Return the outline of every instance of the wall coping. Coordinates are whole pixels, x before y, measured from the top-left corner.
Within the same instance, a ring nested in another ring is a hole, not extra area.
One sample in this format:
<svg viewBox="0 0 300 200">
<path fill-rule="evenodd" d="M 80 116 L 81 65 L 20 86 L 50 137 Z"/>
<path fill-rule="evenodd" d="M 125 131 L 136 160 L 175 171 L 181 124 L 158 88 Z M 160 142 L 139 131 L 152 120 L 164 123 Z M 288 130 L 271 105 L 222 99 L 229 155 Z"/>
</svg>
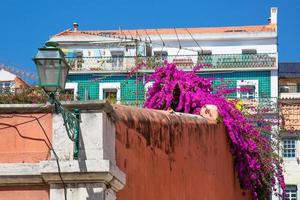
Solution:
<svg viewBox="0 0 300 200">
<path fill-rule="evenodd" d="M 82 161 L 86 164 L 86 169 L 81 169 L 80 165 L 80 161 L 59 161 L 61 172 L 59 176 L 57 168 L 57 163 L 53 159 L 48 161 L 42 161 L 39 163 L 34 164 L 30 163 L 10 163 L 0 164 L 0 186 L 35 185 L 41 185 L 57 183 L 61 183 L 61 176 L 65 183 L 99 182 L 105 183 L 111 186 L 114 191 L 119 191 L 124 187 L 126 182 L 125 175 L 115 164 L 108 160 L 88 160 Z"/>
<path fill-rule="evenodd" d="M 112 106 L 109 102 L 105 101 L 97 100 L 95 101 L 61 101 L 61 104 L 68 109 L 71 110 L 76 109 L 74 108 L 80 109 L 81 112 L 102 111 L 109 115 L 115 122 L 118 118 L 117 115 L 116 115 Z M 38 113 L 54 113 L 54 106 L 47 102 L 46 104 L 0 104 L 0 114 L 24 114 L 29 113 L 27 114 Z"/>
</svg>

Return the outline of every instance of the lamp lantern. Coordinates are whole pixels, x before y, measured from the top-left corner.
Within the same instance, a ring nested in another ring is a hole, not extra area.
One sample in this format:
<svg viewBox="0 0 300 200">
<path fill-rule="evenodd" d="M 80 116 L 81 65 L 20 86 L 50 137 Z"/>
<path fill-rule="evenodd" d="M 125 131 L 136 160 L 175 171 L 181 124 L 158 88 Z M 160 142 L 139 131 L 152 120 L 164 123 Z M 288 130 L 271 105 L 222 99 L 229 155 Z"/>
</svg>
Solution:
<svg viewBox="0 0 300 200">
<path fill-rule="evenodd" d="M 68 73 L 70 68 L 65 58 L 65 56 L 61 49 L 57 47 L 55 43 L 51 42 L 52 43 L 46 43 L 46 47 L 43 48 L 39 48 L 37 53 L 33 60 L 35 60 L 34 61 L 36 65 L 39 77 L 39 84 L 47 93 L 59 91 L 65 89 L 65 85 Z"/>
</svg>

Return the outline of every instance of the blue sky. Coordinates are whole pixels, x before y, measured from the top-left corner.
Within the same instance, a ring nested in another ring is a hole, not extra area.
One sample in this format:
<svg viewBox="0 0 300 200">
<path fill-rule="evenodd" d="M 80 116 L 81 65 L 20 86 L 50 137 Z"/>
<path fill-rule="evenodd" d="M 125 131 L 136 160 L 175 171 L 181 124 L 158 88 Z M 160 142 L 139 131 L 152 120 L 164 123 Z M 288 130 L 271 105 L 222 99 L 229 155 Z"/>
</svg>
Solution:
<svg viewBox="0 0 300 200">
<path fill-rule="evenodd" d="M 137 0 L 114 0 L 109 1 L 99 0 L 23 0 L 0 0 L 0 63 L 6 64 L 33 72 L 36 70 L 31 59 L 37 51 L 50 36 L 71 27 L 73 22 L 79 22 L 79 29 L 118 29 L 120 26 L 122 29 L 141 28 L 182 27 L 204 27 L 215 26 L 248 25 L 266 24 L 270 13 L 270 7 L 275 6 L 279 9 L 278 21 L 279 33 L 279 58 L 280 62 L 287 61 L 300 61 L 300 0 L 212 0 L 208 1 L 198 0 L 153 0 L 149 1 Z"/>
</svg>

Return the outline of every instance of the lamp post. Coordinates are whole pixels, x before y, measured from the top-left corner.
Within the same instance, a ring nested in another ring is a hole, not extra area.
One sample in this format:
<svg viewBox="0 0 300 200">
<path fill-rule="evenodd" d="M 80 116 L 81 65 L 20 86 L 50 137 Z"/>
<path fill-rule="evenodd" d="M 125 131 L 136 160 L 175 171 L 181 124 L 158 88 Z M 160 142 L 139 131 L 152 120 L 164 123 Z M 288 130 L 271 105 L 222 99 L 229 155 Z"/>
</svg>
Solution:
<svg viewBox="0 0 300 200">
<path fill-rule="evenodd" d="M 63 119 L 65 128 L 69 138 L 74 142 L 74 159 L 78 158 L 78 141 L 80 126 L 80 112 L 76 108 L 74 113 L 63 107 L 57 98 L 56 93 L 64 90 L 67 78 L 68 73 L 70 68 L 65 58 L 64 54 L 60 48 L 58 48 L 58 44 L 54 42 L 47 42 L 43 48 L 39 48 L 37 53 L 33 60 L 34 60 L 37 68 L 39 79 L 39 86 L 42 87 L 49 97 L 49 102 L 55 106 L 55 112 L 62 114 Z"/>
</svg>

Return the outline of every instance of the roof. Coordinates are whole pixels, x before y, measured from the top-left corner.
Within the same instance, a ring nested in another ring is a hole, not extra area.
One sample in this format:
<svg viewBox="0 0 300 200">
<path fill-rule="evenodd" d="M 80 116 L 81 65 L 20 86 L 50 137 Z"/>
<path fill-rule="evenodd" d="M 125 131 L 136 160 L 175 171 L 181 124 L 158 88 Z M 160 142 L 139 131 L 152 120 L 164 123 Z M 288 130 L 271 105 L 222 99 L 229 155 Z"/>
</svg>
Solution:
<svg viewBox="0 0 300 200">
<path fill-rule="evenodd" d="M 0 81 L 14 81 L 17 76 L 14 74 L 6 70 L 2 69 L 1 70 L 1 65 L 0 68 Z"/>
<path fill-rule="evenodd" d="M 243 26 L 214 27 L 198 28 L 171 28 L 149 29 L 142 29 L 120 30 L 88 30 L 84 31 L 79 30 L 75 31 L 71 29 L 68 29 L 53 36 L 61 36 L 73 36 L 96 35 L 107 35 L 105 34 L 114 35 L 118 35 L 137 36 L 158 35 L 162 35 L 189 34 L 189 33 L 193 34 L 197 34 L 220 33 L 228 33 L 239 32 L 237 33 L 244 32 L 248 33 L 265 32 L 276 32 L 277 27 L 276 24 L 270 24 L 266 25 Z"/>
<path fill-rule="evenodd" d="M 287 62 L 285 63 L 279 63 L 279 77 L 300 77 L 300 62 Z"/>
</svg>

